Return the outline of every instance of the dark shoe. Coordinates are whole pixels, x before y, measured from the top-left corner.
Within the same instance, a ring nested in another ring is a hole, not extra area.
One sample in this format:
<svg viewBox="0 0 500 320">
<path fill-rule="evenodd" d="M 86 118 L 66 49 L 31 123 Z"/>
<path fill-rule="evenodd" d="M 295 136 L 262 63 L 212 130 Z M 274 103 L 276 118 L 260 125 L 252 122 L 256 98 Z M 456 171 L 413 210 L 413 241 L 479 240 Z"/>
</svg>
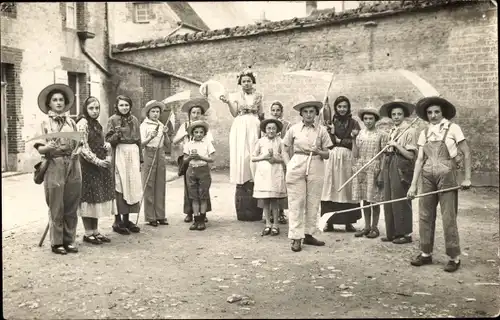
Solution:
<svg viewBox="0 0 500 320">
<path fill-rule="evenodd" d="M 420 254 L 417 257 L 410 262 L 412 266 L 417 266 L 417 267 L 429 264 L 432 264 L 432 256 L 425 257 Z"/>
<path fill-rule="evenodd" d="M 127 226 L 125 227 L 131 231 L 129 232 L 138 233 L 140 232 L 140 228 L 132 222 L 131 221 L 127 221 L 125 226 Z"/>
<path fill-rule="evenodd" d="M 397 238 L 392 241 L 392 243 L 397 244 L 404 244 L 411 243 L 412 241 L 412 237 L 410 236 L 404 236 Z"/>
<path fill-rule="evenodd" d="M 199 217 L 197 216 L 195 216 L 193 220 L 194 220 L 193 224 L 189 227 L 189 230 L 197 230 L 198 228 L 199 221 Z"/>
<path fill-rule="evenodd" d="M 206 224 L 205 226 L 204 218 L 203 220 L 199 222 L 197 226 L 197 230 L 201 231 L 206 229 Z"/>
<path fill-rule="evenodd" d="M 65 250 L 69 253 L 77 253 L 78 251 L 78 250 L 75 246 L 71 244 L 66 244 L 68 245 L 64 245 Z"/>
<path fill-rule="evenodd" d="M 116 222 L 112 227 L 113 231 L 123 235 L 129 235 L 130 233 L 130 231 L 125 227 L 123 223 L 116 224 Z"/>
<path fill-rule="evenodd" d="M 204 222 L 207 223 L 208 223 L 208 220 L 206 216 L 204 218 Z"/>
<path fill-rule="evenodd" d="M 263 231 L 261 233 L 262 236 L 265 236 L 270 234 L 271 232 L 271 228 L 269 227 L 265 227 Z"/>
<path fill-rule="evenodd" d="M 369 228 L 365 228 L 361 230 L 356 232 L 354 235 L 356 237 L 361 237 L 366 236 L 370 233 L 370 229 Z"/>
<path fill-rule="evenodd" d="M 292 251 L 296 252 L 300 252 L 302 249 L 301 244 L 301 240 L 293 240 L 291 248 Z"/>
<path fill-rule="evenodd" d="M 287 224 L 287 220 L 285 216 L 279 216 L 278 219 L 278 223 L 281 224 Z"/>
<path fill-rule="evenodd" d="M 355 232 L 357 231 L 352 224 L 346 224 L 345 230 L 347 231 L 345 232 Z"/>
<path fill-rule="evenodd" d="M 89 243 L 97 245 L 103 244 L 101 243 L 103 242 L 94 235 L 89 235 L 91 236 L 84 235 L 83 237 L 83 241 Z"/>
<path fill-rule="evenodd" d="M 460 259 L 458 263 L 454 262 L 456 261 L 450 260 L 444 268 L 444 271 L 449 272 L 455 272 L 459 267 L 461 263 Z"/>
<path fill-rule="evenodd" d="M 187 214 L 184 220 L 184 222 L 189 223 L 193 221 L 193 215 L 191 214 Z"/>
<path fill-rule="evenodd" d="M 51 250 L 52 250 L 53 253 L 57 254 L 66 255 L 67 253 L 67 252 L 63 246 L 61 245 L 57 246 L 52 246 Z"/>
<path fill-rule="evenodd" d="M 105 243 L 109 243 L 112 241 L 109 238 L 99 233 L 95 234 L 94 236 L 102 242 Z"/>
<path fill-rule="evenodd" d="M 161 219 L 157 221 L 159 225 L 169 225 L 169 222 L 168 224 L 167 219 Z"/>
<path fill-rule="evenodd" d="M 391 242 L 395 239 L 394 238 L 388 237 L 385 237 L 381 238 L 381 241 L 384 242 Z"/>
<path fill-rule="evenodd" d="M 280 229 L 277 227 L 272 227 L 271 230 L 271 236 L 276 236 L 280 234 Z"/>
<path fill-rule="evenodd" d="M 320 246 L 324 246 L 325 244 L 325 242 L 321 241 L 318 240 L 311 235 L 305 235 L 305 237 L 303 243 L 307 245 Z"/>
<path fill-rule="evenodd" d="M 158 222 L 156 221 L 149 221 L 148 223 L 149 225 L 154 227 L 158 227 Z"/>
<path fill-rule="evenodd" d="M 370 232 L 365 236 L 368 238 L 372 238 L 370 239 L 377 238 L 380 234 L 380 233 L 378 229 L 378 228 L 374 227 L 376 228 L 371 228 Z"/>
</svg>

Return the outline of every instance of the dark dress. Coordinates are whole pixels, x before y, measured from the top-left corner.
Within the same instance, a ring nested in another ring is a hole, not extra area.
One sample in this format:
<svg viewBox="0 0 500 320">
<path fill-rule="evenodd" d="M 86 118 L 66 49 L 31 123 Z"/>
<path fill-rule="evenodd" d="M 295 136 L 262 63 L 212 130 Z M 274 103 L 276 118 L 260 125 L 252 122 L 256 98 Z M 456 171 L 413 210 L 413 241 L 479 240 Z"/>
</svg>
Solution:
<svg viewBox="0 0 500 320">
<path fill-rule="evenodd" d="M 360 127 L 356 120 L 349 116 L 342 120 L 338 118 L 333 118 L 333 124 L 335 129 L 335 133 L 329 132 L 333 145 L 327 164 L 328 168 L 325 172 L 325 175 L 330 174 L 329 179 L 324 179 L 331 183 L 325 183 L 322 196 L 321 207 L 321 216 L 328 212 L 339 211 L 359 207 L 360 203 L 350 203 L 346 201 L 352 201 L 352 192 L 349 185 L 339 192 L 336 191 L 343 183 L 352 176 L 352 161 L 351 154 L 353 138 L 351 136 L 353 129 L 360 130 Z M 328 223 L 329 227 L 335 224 L 352 224 L 357 222 L 362 216 L 361 209 L 349 212 L 336 214 L 329 219 Z M 340 139 L 340 143 L 336 143 L 336 137 Z M 336 201 L 326 201 L 326 199 L 331 199 Z"/>
</svg>

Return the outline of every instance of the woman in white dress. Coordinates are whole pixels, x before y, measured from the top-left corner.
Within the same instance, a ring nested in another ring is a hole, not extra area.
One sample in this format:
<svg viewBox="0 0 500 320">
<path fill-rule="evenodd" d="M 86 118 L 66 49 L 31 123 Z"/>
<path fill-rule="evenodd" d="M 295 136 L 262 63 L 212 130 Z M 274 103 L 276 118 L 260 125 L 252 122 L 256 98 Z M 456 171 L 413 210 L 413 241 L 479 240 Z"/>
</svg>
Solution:
<svg viewBox="0 0 500 320">
<path fill-rule="evenodd" d="M 251 162 L 251 159 L 255 145 L 260 136 L 260 121 L 263 117 L 262 94 L 256 91 L 254 87 L 256 83 L 255 76 L 251 70 L 247 69 L 239 74 L 238 79 L 238 85 L 240 85 L 242 90 L 229 99 L 222 95 L 219 99 L 228 105 L 231 113 L 235 119 L 231 127 L 230 134 L 230 182 L 236 184 L 236 192 L 235 203 L 238 220 L 258 221 L 262 219 L 262 210 L 257 206 L 257 202 L 253 197 L 253 180 L 255 169 L 255 163 Z"/>
</svg>

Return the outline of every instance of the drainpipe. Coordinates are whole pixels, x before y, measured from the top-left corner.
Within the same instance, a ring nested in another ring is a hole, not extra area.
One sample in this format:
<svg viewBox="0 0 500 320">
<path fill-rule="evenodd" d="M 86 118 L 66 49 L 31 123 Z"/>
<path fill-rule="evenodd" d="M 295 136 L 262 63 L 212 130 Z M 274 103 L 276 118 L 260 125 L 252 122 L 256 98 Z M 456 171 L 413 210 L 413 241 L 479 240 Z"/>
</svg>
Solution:
<svg viewBox="0 0 500 320">
<path fill-rule="evenodd" d="M 95 34 L 87 31 L 78 31 L 77 34 L 79 38 L 79 41 L 82 53 L 91 61 L 103 72 L 105 73 L 107 77 L 111 77 L 112 75 L 110 71 L 109 71 L 86 50 L 86 45 L 85 47 L 86 41 L 87 39 L 91 39 L 95 37 Z"/>
</svg>

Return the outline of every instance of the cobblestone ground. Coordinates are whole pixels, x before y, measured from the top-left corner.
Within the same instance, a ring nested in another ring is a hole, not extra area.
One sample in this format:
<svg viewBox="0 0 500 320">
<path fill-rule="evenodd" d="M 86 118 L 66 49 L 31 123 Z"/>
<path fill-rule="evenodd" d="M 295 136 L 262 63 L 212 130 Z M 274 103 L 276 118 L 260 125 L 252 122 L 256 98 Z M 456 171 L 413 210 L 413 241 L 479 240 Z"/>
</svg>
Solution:
<svg viewBox="0 0 500 320">
<path fill-rule="evenodd" d="M 319 238 L 326 241 L 326 247 L 306 247 L 299 253 L 291 252 L 286 225 L 281 228 L 282 234 L 276 237 L 261 237 L 262 222 L 237 222 L 234 210 L 234 186 L 230 185 L 227 172 L 213 172 L 212 192 L 214 212 L 209 215 L 208 229 L 202 232 L 189 230 L 181 212 L 182 179 L 167 183 L 167 197 L 169 225 L 156 228 L 143 225 L 140 235 L 121 236 L 111 232 L 112 218 L 102 219 L 101 227 L 112 239 L 111 243 L 95 247 L 82 242 L 83 228 L 79 223 L 78 233 L 79 254 L 60 256 L 51 254 L 47 238 L 42 248 L 37 245 L 47 222 L 47 212 L 42 187 L 33 184 L 31 174 L 2 179 L 3 317 L 11 319 L 170 318 L 246 318 L 441 317 L 491 317 L 499 313 L 499 263 L 498 254 L 499 208 L 497 191 L 481 189 L 460 192 L 459 225 L 463 252 L 461 269 L 452 275 L 442 271 L 445 261 L 441 223 L 437 223 L 436 247 L 433 265 L 420 268 L 411 267 L 408 262 L 418 250 L 418 231 L 412 244 L 401 246 L 383 243 L 378 239 L 356 238 L 342 231 L 320 234 Z M 381 233 L 385 233 L 383 218 L 380 223 Z M 233 304 L 227 301 L 234 293 L 235 297 Z M 418 230 L 416 214 L 414 230 Z M 362 227 L 361 219 L 355 227 Z"/>
</svg>

